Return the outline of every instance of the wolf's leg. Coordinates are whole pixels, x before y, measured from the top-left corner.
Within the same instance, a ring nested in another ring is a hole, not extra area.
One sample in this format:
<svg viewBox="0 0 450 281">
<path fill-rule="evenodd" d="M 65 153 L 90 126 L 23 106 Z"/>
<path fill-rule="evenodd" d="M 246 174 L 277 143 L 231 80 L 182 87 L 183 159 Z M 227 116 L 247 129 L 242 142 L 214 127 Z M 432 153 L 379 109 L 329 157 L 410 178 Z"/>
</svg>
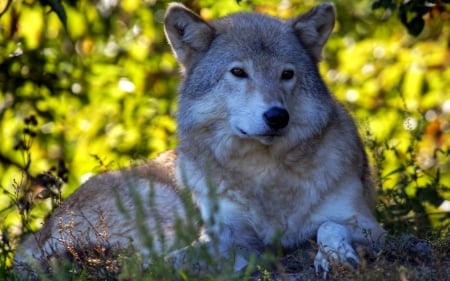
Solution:
<svg viewBox="0 0 450 281">
<path fill-rule="evenodd" d="M 342 225 L 329 221 L 322 224 L 319 228 L 317 234 L 317 242 L 319 246 L 319 249 L 315 258 L 314 265 L 317 274 L 322 269 L 325 278 L 330 269 L 330 264 L 336 263 L 345 265 L 349 265 L 354 268 L 359 263 L 359 259 L 355 251 L 351 245 L 351 236 L 347 228 Z"/>
</svg>

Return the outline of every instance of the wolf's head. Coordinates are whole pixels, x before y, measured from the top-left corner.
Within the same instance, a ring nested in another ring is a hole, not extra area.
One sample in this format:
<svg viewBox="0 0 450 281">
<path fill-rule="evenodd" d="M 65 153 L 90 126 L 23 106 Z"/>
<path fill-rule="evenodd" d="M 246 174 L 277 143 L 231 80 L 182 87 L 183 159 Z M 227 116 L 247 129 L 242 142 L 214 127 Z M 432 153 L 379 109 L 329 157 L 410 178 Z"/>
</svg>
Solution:
<svg viewBox="0 0 450 281">
<path fill-rule="evenodd" d="M 172 4 L 168 9 L 165 20 L 165 32 L 175 55 L 182 67 L 184 78 L 180 88 L 180 100 L 178 116 L 179 134 L 182 142 L 185 135 L 200 134 L 207 131 L 210 137 L 228 140 L 235 139 L 242 141 L 256 141 L 264 145 L 279 143 L 295 143 L 319 133 L 326 125 L 333 107 L 333 100 L 318 73 L 317 66 L 324 45 L 333 29 L 335 18 L 334 7 L 330 4 L 322 4 L 303 14 L 286 21 L 264 15 L 253 13 L 238 13 L 213 21 L 207 22 L 180 4 Z"/>
</svg>

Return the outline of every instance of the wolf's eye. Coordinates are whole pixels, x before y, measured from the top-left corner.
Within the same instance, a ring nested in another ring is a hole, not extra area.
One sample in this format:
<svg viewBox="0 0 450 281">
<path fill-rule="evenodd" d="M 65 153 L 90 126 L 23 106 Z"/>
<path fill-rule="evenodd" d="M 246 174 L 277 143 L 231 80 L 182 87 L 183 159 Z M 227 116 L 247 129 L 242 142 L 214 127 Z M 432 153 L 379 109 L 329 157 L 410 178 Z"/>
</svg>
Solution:
<svg viewBox="0 0 450 281">
<path fill-rule="evenodd" d="M 281 79 L 284 80 L 288 80 L 292 79 L 294 75 L 294 71 L 292 70 L 284 70 L 281 75 Z"/>
<path fill-rule="evenodd" d="M 230 72 L 235 76 L 241 78 L 247 78 L 248 76 L 248 75 L 245 71 L 245 70 L 241 68 L 235 67 L 236 68 L 232 68 Z"/>
</svg>

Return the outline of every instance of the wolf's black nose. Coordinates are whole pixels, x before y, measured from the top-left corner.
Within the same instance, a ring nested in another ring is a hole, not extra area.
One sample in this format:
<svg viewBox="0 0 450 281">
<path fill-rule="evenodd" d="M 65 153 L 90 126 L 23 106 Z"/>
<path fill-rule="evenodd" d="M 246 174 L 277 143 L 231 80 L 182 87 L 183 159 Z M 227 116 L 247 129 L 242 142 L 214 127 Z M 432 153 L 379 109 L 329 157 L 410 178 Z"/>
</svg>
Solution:
<svg viewBox="0 0 450 281">
<path fill-rule="evenodd" d="M 281 129 L 287 126 L 287 125 L 289 121 L 289 113 L 285 109 L 278 107 L 272 107 L 263 114 L 264 120 L 267 125 L 272 129 Z"/>
</svg>

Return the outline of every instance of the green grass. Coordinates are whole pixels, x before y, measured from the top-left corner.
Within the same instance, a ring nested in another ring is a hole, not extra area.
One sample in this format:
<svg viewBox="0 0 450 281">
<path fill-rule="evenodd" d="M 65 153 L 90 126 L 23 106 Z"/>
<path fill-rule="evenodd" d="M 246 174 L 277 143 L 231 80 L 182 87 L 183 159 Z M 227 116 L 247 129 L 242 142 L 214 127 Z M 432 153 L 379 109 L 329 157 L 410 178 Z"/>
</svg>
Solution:
<svg viewBox="0 0 450 281">
<path fill-rule="evenodd" d="M 164 260 L 156 258 L 150 269 L 144 269 L 140 266 L 142 259 L 127 248 L 114 253 L 110 251 L 99 252 L 94 250 L 81 250 L 76 254 L 79 258 L 82 252 L 82 259 L 69 259 L 59 263 L 53 262 L 53 271 L 50 275 L 40 274 L 41 280 L 199 280 L 309 280 L 320 279 L 316 275 L 312 266 L 315 249 L 306 246 L 305 249 L 299 249 L 282 255 L 273 253 L 265 255 L 265 261 L 260 265 L 255 264 L 250 268 L 241 273 L 235 273 L 229 268 L 230 264 L 224 266 L 224 271 L 212 270 L 205 272 L 175 271 Z M 367 252 L 360 252 L 361 266 L 355 271 L 336 265 L 328 275 L 328 280 L 448 280 L 450 273 L 450 237 L 432 237 L 426 242 L 409 235 L 404 235 L 397 237 L 391 237 L 388 241 L 386 248 L 377 253 Z M 214 261 L 206 255 L 204 260 L 214 268 Z M 13 278 L 13 272 L 5 275 L 12 280 L 20 280 Z"/>
</svg>

